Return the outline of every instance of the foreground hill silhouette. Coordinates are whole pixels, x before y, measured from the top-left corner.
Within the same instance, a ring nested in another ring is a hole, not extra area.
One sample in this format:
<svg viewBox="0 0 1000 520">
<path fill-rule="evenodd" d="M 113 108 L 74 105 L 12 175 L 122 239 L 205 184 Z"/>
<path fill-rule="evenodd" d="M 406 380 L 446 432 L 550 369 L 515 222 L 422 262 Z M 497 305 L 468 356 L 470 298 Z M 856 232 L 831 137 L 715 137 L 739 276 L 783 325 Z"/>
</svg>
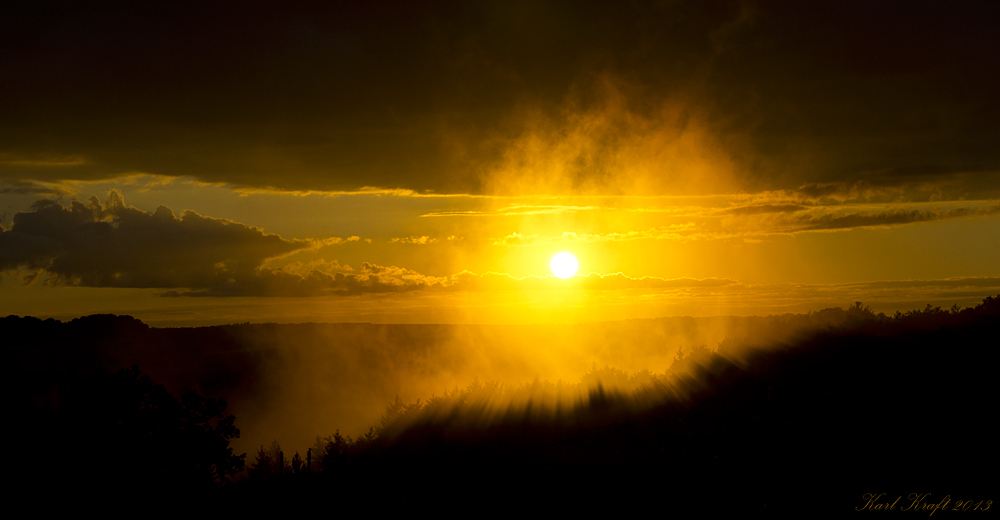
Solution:
<svg viewBox="0 0 1000 520">
<path fill-rule="evenodd" d="M 576 383 L 594 364 L 633 373 L 644 371 L 659 373 L 669 368 L 680 348 L 690 352 L 702 345 L 714 347 L 725 338 L 750 338 L 759 343 L 785 342 L 848 320 L 847 312 L 837 309 L 801 315 L 762 317 L 671 318 L 571 325 L 519 325 L 267 324 L 242 324 L 193 328 L 152 328 L 129 316 L 94 315 L 63 322 L 23 317 L 0 318 L 4 352 L 22 383 L 13 384 L 20 401 L 52 406 L 59 393 L 52 390 L 61 379 L 102 366 L 114 372 L 137 364 L 144 373 L 178 397 L 190 391 L 229 402 L 229 412 L 238 416 L 242 435 L 234 441 L 234 449 L 249 453 L 279 437 L 285 445 L 305 449 L 318 432 L 325 435 L 337 429 L 357 436 L 379 422 L 386 404 L 398 396 L 407 402 L 466 385 L 475 378 L 517 386 L 537 380 Z"/>
<path fill-rule="evenodd" d="M 493 388 L 495 413 L 486 413 L 490 399 L 479 384 L 427 405 L 391 403 L 377 439 L 354 442 L 339 436 L 327 438 L 318 475 L 288 472 L 283 479 L 246 483 L 235 491 L 252 494 L 265 488 L 288 498 L 299 492 L 322 493 L 333 503 L 476 511 L 486 507 L 531 507 L 543 503 L 574 509 L 608 507 L 621 512 L 642 504 L 664 512 L 749 511 L 813 512 L 808 516 L 847 514 L 865 506 L 865 492 L 903 498 L 896 509 L 912 504 L 911 492 L 926 497 L 911 510 L 949 498 L 989 506 L 995 497 L 996 429 L 990 416 L 995 406 L 996 340 L 1000 315 L 1000 298 L 988 298 L 978 308 L 949 312 L 930 307 L 895 317 L 876 316 L 859 304 L 845 313 L 850 320 L 790 345 L 751 345 L 727 340 L 716 354 L 704 351 L 679 359 L 688 365 L 671 378 L 656 379 L 629 394 L 595 390 L 575 409 L 540 412 L 509 400 L 506 414 L 501 401 L 511 395 Z"/>
<path fill-rule="evenodd" d="M 541 380 L 532 385 L 473 384 L 426 402 L 393 401 L 371 435 L 359 442 L 337 433 L 318 443 L 311 473 L 285 455 L 287 470 L 268 471 L 213 492 L 218 507 L 285 508 L 304 496 L 328 505 L 330 510 L 363 512 L 396 507 L 482 512 L 485 504 L 532 505 L 538 500 L 567 507 L 654 505 L 661 511 L 802 511 L 848 513 L 863 505 L 863 493 L 903 495 L 902 508 L 909 493 L 931 493 L 935 503 L 948 494 L 955 500 L 995 500 L 996 434 L 991 415 L 995 405 L 996 338 L 1000 321 L 1000 298 L 988 298 L 975 309 L 944 311 L 935 307 L 890 317 L 874 314 L 859 304 L 849 309 L 771 319 L 801 335 L 733 334 L 714 351 L 690 348 L 662 374 L 624 374 L 633 386 L 597 383 L 624 375 L 621 370 L 593 368 L 589 394 L 574 405 L 558 407 L 545 399 L 546 391 L 559 386 Z M 99 373 L 100 360 L 69 344 L 21 341 L 9 354 L 23 379 L 13 394 L 28 417 L 59 413 L 61 383 L 81 373 Z M 102 344 L 135 340 L 138 346 L 150 329 L 128 317 L 102 318 L 124 330 L 95 330 L 86 338 Z M 25 327 L 60 329 L 72 324 L 9 317 L 4 322 L 5 336 Z M 46 470 L 36 477 L 40 485 L 64 485 L 85 477 Z M 90 439 L 67 423 L 66 437 Z M 268 450 L 261 450 L 250 466 L 259 470 Z M 80 446 L 77 457 L 104 443 Z M 129 475 L 141 476 L 153 470 L 139 467 Z"/>
</svg>

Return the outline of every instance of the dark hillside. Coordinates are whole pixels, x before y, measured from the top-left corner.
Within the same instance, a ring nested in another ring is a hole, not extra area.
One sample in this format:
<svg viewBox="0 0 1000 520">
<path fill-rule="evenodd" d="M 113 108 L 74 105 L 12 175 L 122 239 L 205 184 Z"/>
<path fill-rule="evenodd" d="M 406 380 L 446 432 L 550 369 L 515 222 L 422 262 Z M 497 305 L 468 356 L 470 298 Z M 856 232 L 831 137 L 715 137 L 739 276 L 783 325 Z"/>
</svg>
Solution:
<svg viewBox="0 0 1000 520">
<path fill-rule="evenodd" d="M 211 501 L 224 508 L 283 509 L 307 496 L 334 511 L 370 512 L 381 508 L 482 511 L 485 503 L 527 508 L 539 500 L 571 508 L 652 506 L 671 511 L 822 511 L 845 515 L 864 505 L 864 493 L 885 493 L 904 506 L 910 493 L 931 493 L 932 501 L 995 500 L 996 429 L 991 415 L 996 403 L 996 340 L 1000 325 L 1000 296 L 972 309 L 945 311 L 932 307 L 891 317 L 873 314 L 861 305 L 806 315 L 748 319 L 714 351 L 704 348 L 685 349 L 662 374 L 593 367 L 576 385 L 543 381 L 513 386 L 479 381 L 422 402 L 394 401 L 369 433 L 356 441 L 338 432 L 312 447 L 313 470 L 305 467 L 306 448 L 291 443 L 282 468 L 276 461 L 278 446 L 247 455 L 248 478 L 224 485 L 243 466 L 226 447 L 246 425 L 223 402 L 183 393 L 192 389 L 210 397 L 260 394 L 268 372 L 289 359 L 266 334 L 327 329 L 320 325 L 247 325 L 201 329 L 151 329 L 130 317 L 92 316 L 66 323 L 11 317 L 2 320 L 13 377 L 7 379 L 13 403 L 14 466 L 26 476 L 18 485 L 27 492 L 84 493 L 91 501 L 123 500 L 122 492 L 145 503 Z M 353 329 L 372 375 L 387 367 L 409 367 L 424 354 L 400 357 L 403 350 L 375 350 L 363 340 L 379 327 L 384 344 L 410 344 L 410 352 L 433 352 L 443 326 L 399 328 L 359 325 L 329 327 L 343 338 Z M 164 389 L 131 369 L 115 374 L 104 369 L 139 356 L 174 385 Z M 570 389 L 585 389 L 583 399 L 569 404 L 548 397 Z"/>
<path fill-rule="evenodd" d="M 637 413 L 629 397 L 596 391 L 580 409 L 553 415 L 513 412 L 481 427 L 467 416 L 476 409 L 457 405 L 450 415 L 417 411 L 403 430 L 370 442 L 329 444 L 321 475 L 292 475 L 269 485 L 290 495 L 313 485 L 337 504 L 445 507 L 481 508 L 484 503 L 531 508 L 539 500 L 571 508 L 610 507 L 618 510 L 643 504 L 675 511 L 811 511 L 843 516 L 864 505 L 865 492 L 903 497 L 896 508 L 905 507 L 910 493 L 931 493 L 933 505 L 949 494 L 951 500 L 995 500 L 996 429 L 990 415 L 996 404 L 996 340 L 1000 318 L 1000 300 L 991 298 L 974 310 L 952 315 L 933 308 L 892 319 L 869 316 L 781 348 L 744 350 L 739 363 L 715 353 L 701 356 L 694 376 L 661 385 L 642 398 L 661 401 Z M 264 484 L 249 482 L 245 491 Z"/>
</svg>

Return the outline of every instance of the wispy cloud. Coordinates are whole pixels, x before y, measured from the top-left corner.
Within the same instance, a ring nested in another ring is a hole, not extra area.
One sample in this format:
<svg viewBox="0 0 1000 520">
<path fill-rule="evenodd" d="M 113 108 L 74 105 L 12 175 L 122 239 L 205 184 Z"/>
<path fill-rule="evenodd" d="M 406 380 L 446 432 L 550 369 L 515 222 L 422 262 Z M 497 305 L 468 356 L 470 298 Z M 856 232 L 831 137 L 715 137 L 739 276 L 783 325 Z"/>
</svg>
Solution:
<svg viewBox="0 0 1000 520">
<path fill-rule="evenodd" d="M 0 153 L 0 165 L 33 168 L 61 168 L 78 166 L 88 163 L 84 157 L 76 155 L 40 156 L 28 156 L 13 154 L 8 154 Z"/>
<path fill-rule="evenodd" d="M 389 242 L 392 243 L 408 244 L 423 245 L 437 243 L 438 239 L 427 236 L 408 236 L 410 237 L 394 238 L 390 239 Z"/>
<path fill-rule="evenodd" d="M 809 207 L 799 204 L 760 204 L 758 205 L 752 205 L 729 208 L 722 210 L 720 213 L 738 215 L 751 215 L 765 213 L 788 213 L 800 211 L 807 209 Z"/>
<path fill-rule="evenodd" d="M 860 228 L 881 228 L 952 219 L 982 217 L 1000 213 L 1000 204 L 986 202 L 954 206 L 927 203 L 921 204 L 844 205 L 816 206 L 801 204 L 755 204 L 716 208 L 703 208 L 695 214 L 684 216 L 672 215 L 683 222 L 639 231 L 633 230 L 605 233 L 593 233 L 566 231 L 558 235 L 545 235 L 514 232 L 502 237 L 491 239 L 492 246 L 529 246 L 561 243 L 629 241 L 634 240 L 701 240 L 738 239 L 751 240 L 770 235 L 791 235 L 805 233 L 843 231 Z"/>
<path fill-rule="evenodd" d="M 0 194 L 27 195 L 54 196 L 59 197 L 76 195 L 76 191 L 64 184 L 48 182 L 16 180 L 12 181 L 0 182 Z"/>
<path fill-rule="evenodd" d="M 647 290 L 724 287 L 742 285 L 737 280 L 714 278 L 703 279 L 687 278 L 670 279 L 655 277 L 632 277 L 619 272 L 607 274 L 591 273 L 584 275 L 577 275 L 564 280 L 553 275 L 516 277 L 506 273 L 488 272 L 481 274 L 464 271 L 451 277 L 450 290 L 467 291 L 480 291 L 513 290 L 518 291 L 531 290 L 548 291 L 562 289 L 577 289 L 601 291 L 608 291 L 634 289 Z"/>
<path fill-rule="evenodd" d="M 651 239 L 678 239 L 683 237 L 683 231 L 693 228 L 694 224 L 680 224 L 642 231 L 631 231 L 616 233 L 595 234 L 568 232 L 555 236 L 542 236 L 534 234 L 528 235 L 515 232 L 501 238 L 493 240 L 492 244 L 499 246 L 524 246 L 546 244 L 581 242 L 600 242 L 623 241 Z"/>
<path fill-rule="evenodd" d="M 500 217 L 571 213 L 606 209 L 599 206 L 578 206 L 556 205 L 528 205 L 521 204 L 509 206 L 495 210 L 478 210 L 448 211 L 432 212 L 421 215 L 421 217 Z"/>
</svg>

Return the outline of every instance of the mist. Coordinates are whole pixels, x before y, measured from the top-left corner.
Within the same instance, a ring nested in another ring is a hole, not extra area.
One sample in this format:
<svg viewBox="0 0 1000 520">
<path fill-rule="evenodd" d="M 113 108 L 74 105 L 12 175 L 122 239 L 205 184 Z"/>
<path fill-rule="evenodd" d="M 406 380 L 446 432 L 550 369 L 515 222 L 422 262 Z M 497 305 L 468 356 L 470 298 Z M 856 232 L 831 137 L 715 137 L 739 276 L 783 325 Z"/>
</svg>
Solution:
<svg viewBox="0 0 1000 520">
<path fill-rule="evenodd" d="M 779 345 L 830 323 L 841 315 L 820 312 L 779 317 L 668 318 L 560 325 L 269 324 L 242 324 L 194 328 L 152 328 L 128 316 L 95 315 L 66 322 L 12 317 L 3 320 L 11 351 L 25 368 L 24 377 L 56 381 L 84 368 L 105 367 L 114 370 L 134 365 L 176 395 L 191 391 L 226 400 L 242 434 L 231 443 L 237 453 L 250 453 L 277 440 L 288 450 L 304 452 L 318 437 L 338 432 L 357 437 L 380 423 L 388 405 L 398 399 L 408 403 L 446 397 L 475 384 L 492 385 L 518 397 L 518 406 L 528 401 L 568 407 L 586 400 L 588 393 L 599 385 L 607 391 L 632 392 L 638 383 L 637 374 L 665 376 L 678 360 L 695 351 L 714 351 L 729 337 L 759 345 Z M 48 355 L 53 361 L 45 366 L 31 360 Z M 50 406 L 58 407 L 58 391 L 48 397 Z"/>
</svg>

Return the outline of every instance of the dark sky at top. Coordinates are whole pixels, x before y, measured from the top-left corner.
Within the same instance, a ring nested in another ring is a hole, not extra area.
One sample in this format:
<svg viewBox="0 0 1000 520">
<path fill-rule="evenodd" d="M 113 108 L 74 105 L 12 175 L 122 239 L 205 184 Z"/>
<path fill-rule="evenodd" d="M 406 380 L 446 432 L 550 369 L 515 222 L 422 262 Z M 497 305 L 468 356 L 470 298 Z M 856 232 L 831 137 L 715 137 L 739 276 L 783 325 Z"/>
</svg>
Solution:
<svg viewBox="0 0 1000 520">
<path fill-rule="evenodd" d="M 137 171 L 284 189 L 355 189 L 366 186 L 457 192 L 483 191 L 483 178 L 517 139 L 543 120 L 554 136 L 579 113 L 599 113 L 613 91 L 625 106 L 600 138 L 600 150 L 615 150 L 619 139 L 638 131 L 630 122 L 634 117 L 651 119 L 667 105 L 684 107 L 672 125 L 695 119 L 737 165 L 742 189 L 797 187 L 803 183 L 865 180 L 884 183 L 962 176 L 971 185 L 995 186 L 1000 158 L 1000 5 L 995 2 L 554 2 L 103 2 L 84 5 L 75 2 L 7 1 L 0 8 L 0 182 L 105 178 Z M 598 175 L 585 164 L 577 175 Z"/>
</svg>

